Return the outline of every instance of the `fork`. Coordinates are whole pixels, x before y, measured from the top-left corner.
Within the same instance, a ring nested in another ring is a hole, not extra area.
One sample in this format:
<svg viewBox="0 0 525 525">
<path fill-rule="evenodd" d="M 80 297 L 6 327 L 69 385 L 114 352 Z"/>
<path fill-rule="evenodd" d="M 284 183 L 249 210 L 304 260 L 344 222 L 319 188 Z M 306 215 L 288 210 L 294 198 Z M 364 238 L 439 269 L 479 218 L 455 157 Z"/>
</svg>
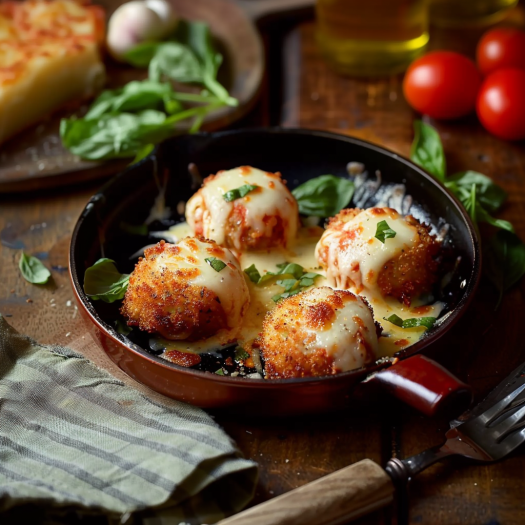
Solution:
<svg viewBox="0 0 525 525">
<path fill-rule="evenodd" d="M 446 442 L 406 459 L 393 458 L 388 461 L 384 470 L 373 461 L 366 459 L 221 521 L 216 525 L 303 525 L 307 523 L 318 525 L 341 525 L 391 503 L 396 487 L 401 488 L 417 474 L 434 463 L 450 456 L 457 455 L 484 462 L 497 461 L 509 454 L 525 441 L 525 363 L 522 363 L 479 404 L 473 409 L 464 413 L 456 420 L 451 421 L 451 428 L 446 434 Z"/>
</svg>

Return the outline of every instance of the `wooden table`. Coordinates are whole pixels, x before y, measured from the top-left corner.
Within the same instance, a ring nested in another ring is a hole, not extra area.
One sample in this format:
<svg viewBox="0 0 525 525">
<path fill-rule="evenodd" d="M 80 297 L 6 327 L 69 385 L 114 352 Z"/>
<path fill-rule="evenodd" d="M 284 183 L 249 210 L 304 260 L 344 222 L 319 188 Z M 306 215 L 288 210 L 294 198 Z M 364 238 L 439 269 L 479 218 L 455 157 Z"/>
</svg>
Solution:
<svg viewBox="0 0 525 525">
<path fill-rule="evenodd" d="M 0 261 L 2 272 L 0 282 L 0 311 L 16 329 L 43 342 L 69 345 L 120 377 L 124 376 L 94 344 L 86 332 L 75 307 L 67 273 L 67 253 L 70 234 L 80 211 L 99 184 L 90 184 L 44 192 L 0 196 Z M 403 99 L 400 77 L 377 80 L 355 80 L 336 77 L 319 57 L 314 41 L 314 22 L 303 20 L 262 27 L 269 58 L 269 68 L 262 100 L 243 125 L 279 124 L 285 126 L 330 129 L 376 142 L 403 155 L 408 155 L 415 115 Z M 382 405 L 368 411 L 282 420 L 217 418 L 248 456 L 260 464 L 260 477 L 255 502 L 264 501 L 366 457 L 383 464 L 393 455 L 405 457 L 441 442 L 448 425 L 446 419 L 429 419 L 387 398 Z M 368 524 L 480 525 L 517 525 L 525 523 L 525 456 L 523 447 L 510 457 L 494 465 L 479 465 L 456 459 L 427 469 L 410 487 L 408 508 L 402 504 L 363 518 L 357 523 Z M 525 345 L 521 332 L 525 310 L 524 281 L 507 293 L 499 310 L 493 311 L 497 292 L 484 281 L 472 306 L 460 323 L 433 348 L 433 356 L 474 387 L 477 399 L 485 394 L 525 358 Z M 525 153 L 522 144 L 505 143 L 487 134 L 472 116 L 453 123 L 433 123 L 441 133 L 450 172 L 471 168 L 491 176 L 510 193 L 501 217 L 512 221 L 518 234 L 525 239 Z M 31 286 L 20 277 L 17 263 L 21 249 L 40 256 L 52 270 L 53 282 L 44 286 Z M 433 32 L 433 45 L 472 51 L 477 34 Z"/>
</svg>

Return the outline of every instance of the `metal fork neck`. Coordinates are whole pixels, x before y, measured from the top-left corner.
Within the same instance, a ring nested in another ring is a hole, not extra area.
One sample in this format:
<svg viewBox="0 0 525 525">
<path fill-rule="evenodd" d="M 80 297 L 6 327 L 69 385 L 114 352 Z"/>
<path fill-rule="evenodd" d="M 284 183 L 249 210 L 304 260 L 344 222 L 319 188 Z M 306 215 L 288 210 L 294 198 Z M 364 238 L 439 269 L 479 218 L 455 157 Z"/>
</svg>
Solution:
<svg viewBox="0 0 525 525">
<path fill-rule="evenodd" d="M 441 446 L 438 446 L 424 451 L 419 454 L 403 460 L 397 458 L 393 458 L 388 461 L 385 469 L 391 477 L 396 486 L 403 486 L 417 474 L 429 466 L 444 458 L 453 455 L 457 453 L 446 449 Z"/>
</svg>

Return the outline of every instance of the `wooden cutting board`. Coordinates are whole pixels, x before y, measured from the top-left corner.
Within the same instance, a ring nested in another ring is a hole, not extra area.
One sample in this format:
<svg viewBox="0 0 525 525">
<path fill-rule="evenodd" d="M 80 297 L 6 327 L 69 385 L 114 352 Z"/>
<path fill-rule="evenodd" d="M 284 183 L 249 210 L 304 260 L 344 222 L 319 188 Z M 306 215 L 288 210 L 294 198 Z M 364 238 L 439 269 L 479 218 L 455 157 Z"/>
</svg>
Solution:
<svg viewBox="0 0 525 525">
<path fill-rule="evenodd" d="M 61 118 L 81 113 L 87 109 L 87 104 L 83 107 L 77 107 L 55 113 L 45 120 L 19 134 L 0 146 L 0 193 L 28 191 L 65 185 L 108 176 L 117 172 L 128 164 L 129 160 L 106 162 L 94 162 L 84 161 L 73 155 L 62 147 L 58 131 Z M 264 53 L 260 37 L 250 17 L 238 4 L 228 0 L 170 0 L 176 13 L 182 18 L 207 21 L 226 59 L 220 73 L 221 79 L 234 97 L 240 101 L 238 107 L 222 108 L 211 114 L 205 123 L 205 129 L 213 130 L 230 124 L 245 114 L 253 105 L 260 87 L 264 71 Z M 121 86 L 131 80 L 145 78 L 146 72 L 118 64 L 107 59 L 108 87 Z M 95 2 L 106 8 L 107 18 L 121 4 L 123 0 L 99 0 Z"/>
</svg>

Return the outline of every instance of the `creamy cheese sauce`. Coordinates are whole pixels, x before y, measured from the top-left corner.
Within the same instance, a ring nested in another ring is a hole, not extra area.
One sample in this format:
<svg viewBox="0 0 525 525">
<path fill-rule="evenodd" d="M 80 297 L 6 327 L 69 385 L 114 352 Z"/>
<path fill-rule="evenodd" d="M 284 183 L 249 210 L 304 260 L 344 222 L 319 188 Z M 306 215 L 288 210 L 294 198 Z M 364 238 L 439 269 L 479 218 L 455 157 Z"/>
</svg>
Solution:
<svg viewBox="0 0 525 525">
<path fill-rule="evenodd" d="M 422 305 L 415 301 L 410 308 L 393 299 L 385 299 L 379 294 L 365 287 L 359 295 L 367 299 L 374 311 L 374 318 L 383 327 L 383 333 L 380 338 L 377 358 L 390 357 L 400 350 L 417 342 L 427 330 L 423 327 L 404 329 L 384 320 L 394 313 L 402 319 L 417 317 L 439 317 L 444 307 L 443 303 L 437 302 L 431 305 Z M 315 286 L 324 286 L 328 285 L 324 272 L 318 265 L 315 254 L 315 248 L 323 232 L 321 227 L 299 229 L 297 241 L 292 249 L 275 248 L 256 252 L 237 253 L 242 271 L 254 264 L 262 276 L 267 272 L 277 272 L 276 265 L 285 262 L 300 264 L 305 271 L 321 274 L 315 281 Z M 238 334 L 237 344 L 244 347 L 250 354 L 251 344 L 261 330 L 265 314 L 276 306 L 272 296 L 283 292 L 283 288 L 276 284 L 277 278 L 260 285 L 256 285 L 246 278 L 251 301 Z M 222 345 L 216 335 L 206 340 L 193 342 L 179 341 L 168 341 L 158 337 L 152 337 L 149 342 L 153 349 L 177 350 L 183 352 L 200 353 L 217 351 Z M 194 234 L 187 223 L 180 223 L 170 228 L 166 235 L 172 243 Z"/>
</svg>

